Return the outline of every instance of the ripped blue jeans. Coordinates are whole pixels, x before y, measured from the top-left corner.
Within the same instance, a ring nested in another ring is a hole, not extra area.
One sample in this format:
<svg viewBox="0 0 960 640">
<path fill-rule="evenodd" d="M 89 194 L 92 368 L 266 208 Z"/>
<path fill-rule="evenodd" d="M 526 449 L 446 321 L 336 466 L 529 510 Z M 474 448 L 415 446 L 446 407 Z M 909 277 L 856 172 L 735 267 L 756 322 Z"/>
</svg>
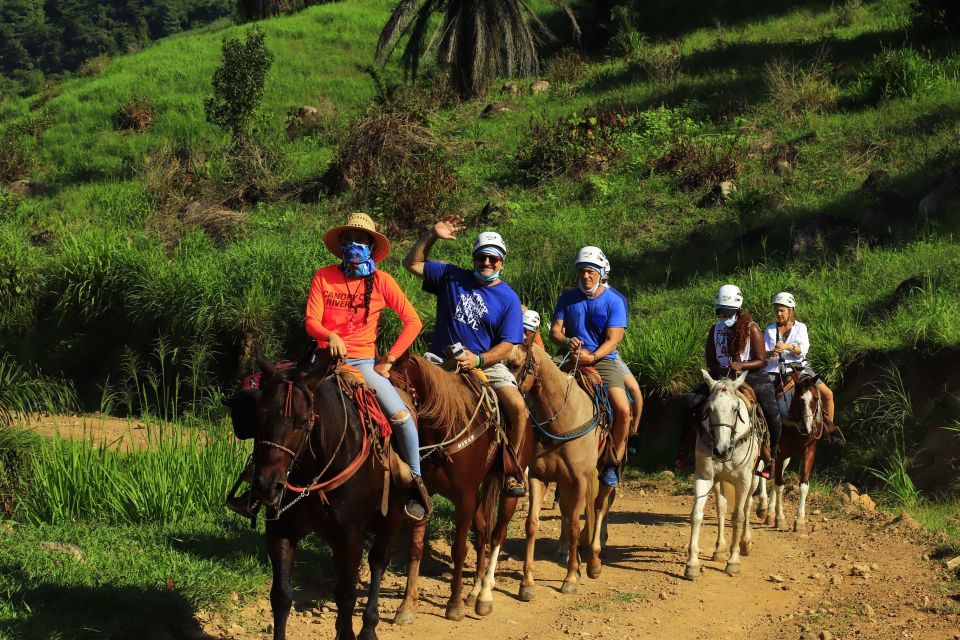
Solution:
<svg viewBox="0 0 960 640">
<path fill-rule="evenodd" d="M 346 362 L 360 371 L 368 387 L 373 390 L 384 413 L 397 435 L 396 441 L 400 443 L 400 453 L 408 464 L 415 475 L 421 475 L 419 451 L 419 440 L 416 425 L 409 411 L 396 389 L 387 378 L 383 377 L 374 370 L 375 359 L 371 358 L 362 359 L 348 358 Z M 404 413 L 408 416 L 402 420 L 397 420 L 392 417 Z"/>
</svg>

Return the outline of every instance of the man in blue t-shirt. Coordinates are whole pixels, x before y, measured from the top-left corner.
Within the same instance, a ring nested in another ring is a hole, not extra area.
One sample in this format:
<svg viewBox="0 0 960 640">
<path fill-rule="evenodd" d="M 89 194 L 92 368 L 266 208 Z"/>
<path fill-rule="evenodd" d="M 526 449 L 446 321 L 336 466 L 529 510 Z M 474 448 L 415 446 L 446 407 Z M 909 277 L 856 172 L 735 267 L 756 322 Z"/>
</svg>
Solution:
<svg viewBox="0 0 960 640">
<path fill-rule="evenodd" d="M 597 370 L 608 390 L 614 416 L 611 434 L 614 456 L 617 464 L 608 464 L 601 473 L 601 480 L 607 487 L 616 487 L 618 483 L 617 466 L 623 461 L 630 420 L 630 407 L 625 388 L 623 371 L 618 365 L 617 348 L 623 337 L 627 326 L 627 314 L 625 302 L 612 288 L 601 286 L 601 279 L 605 275 L 607 259 L 598 247 L 588 246 L 580 249 L 577 256 L 578 288 L 563 292 L 556 306 L 551 327 L 551 339 L 578 357 L 580 364 L 591 365 Z"/>
<path fill-rule="evenodd" d="M 502 361 L 510 355 L 514 346 L 524 340 L 521 304 L 516 293 L 500 278 L 506 256 L 506 247 L 499 233 L 487 232 L 480 233 L 473 246 L 473 271 L 446 263 L 428 260 L 429 251 L 438 239 L 455 240 L 458 233 L 466 229 L 460 216 L 451 216 L 435 224 L 423 234 L 404 259 L 404 268 L 423 280 L 422 290 L 437 296 L 436 322 L 431 342 L 431 351 L 437 354 L 444 353 L 446 347 L 460 343 L 464 350 L 456 358 L 461 369 L 481 368 L 488 378 L 509 423 L 508 434 L 516 464 L 505 480 L 505 492 L 513 498 L 525 495 L 523 472 L 532 450 L 532 438 L 523 437 L 530 427 L 528 413 L 514 377 Z"/>
</svg>

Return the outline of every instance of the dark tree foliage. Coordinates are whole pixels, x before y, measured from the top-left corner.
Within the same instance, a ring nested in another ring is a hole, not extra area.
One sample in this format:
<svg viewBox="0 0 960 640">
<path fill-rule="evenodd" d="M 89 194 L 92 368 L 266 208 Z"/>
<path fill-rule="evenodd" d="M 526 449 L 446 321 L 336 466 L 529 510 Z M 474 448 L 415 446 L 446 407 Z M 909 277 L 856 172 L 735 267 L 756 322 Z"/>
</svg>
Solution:
<svg viewBox="0 0 960 640">
<path fill-rule="evenodd" d="M 255 113 L 263 97 L 266 78 L 274 56 L 265 47 L 265 34 L 255 26 L 247 34 L 245 41 L 235 38 L 225 38 L 222 49 L 223 63 L 214 73 L 212 83 L 214 96 L 204 102 L 207 120 L 229 132 L 234 142 L 244 142 L 248 139 Z"/>
<path fill-rule="evenodd" d="M 912 27 L 917 34 L 922 36 L 943 35 L 960 35 L 960 3 L 956 0 L 913 0 L 910 5 L 914 15 Z"/>
<path fill-rule="evenodd" d="M 324 3 L 331 0 L 237 0 L 237 13 L 239 18 L 244 21 L 249 21 L 269 18 L 284 13 L 293 13 L 312 5 Z"/>
<path fill-rule="evenodd" d="M 400 61 L 408 74 L 416 80 L 421 58 L 436 45 L 438 63 L 449 68 L 454 85 L 462 98 L 472 98 L 484 94 L 495 76 L 531 75 L 538 70 L 537 37 L 530 24 L 536 25 L 542 34 L 552 38 L 551 32 L 523 0 L 400 0 L 381 33 L 376 52 L 378 62 L 385 60 L 403 36 L 408 38 Z M 565 0 L 552 0 L 569 18 L 576 40 L 580 35 L 579 25 Z M 439 13 L 442 17 L 432 30 L 431 18 Z"/>
<path fill-rule="evenodd" d="M 85 60 L 100 55 L 122 54 L 162 37 L 204 24 L 234 13 L 235 0 L 0 0 L 0 74 L 16 81 L 29 90 L 46 75 L 76 71 Z"/>
</svg>

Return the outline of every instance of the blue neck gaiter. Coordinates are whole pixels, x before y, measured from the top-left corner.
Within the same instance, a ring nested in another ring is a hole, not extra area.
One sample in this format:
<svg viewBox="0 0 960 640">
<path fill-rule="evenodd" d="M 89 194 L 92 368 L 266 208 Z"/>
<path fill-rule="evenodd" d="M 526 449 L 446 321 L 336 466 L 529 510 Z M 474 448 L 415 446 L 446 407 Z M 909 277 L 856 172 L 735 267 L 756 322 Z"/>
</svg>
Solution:
<svg viewBox="0 0 960 640">
<path fill-rule="evenodd" d="M 494 281 L 501 277 L 502 273 L 502 270 L 488 277 L 484 277 L 476 269 L 473 273 L 476 279 L 484 283 L 489 283 Z"/>
<path fill-rule="evenodd" d="M 371 249 L 370 245 L 352 242 L 350 243 L 343 243 L 341 247 L 343 255 L 343 260 L 340 266 L 341 271 L 347 276 L 356 277 L 364 277 L 373 273 L 376 269 L 375 263 L 371 257 Z"/>
</svg>

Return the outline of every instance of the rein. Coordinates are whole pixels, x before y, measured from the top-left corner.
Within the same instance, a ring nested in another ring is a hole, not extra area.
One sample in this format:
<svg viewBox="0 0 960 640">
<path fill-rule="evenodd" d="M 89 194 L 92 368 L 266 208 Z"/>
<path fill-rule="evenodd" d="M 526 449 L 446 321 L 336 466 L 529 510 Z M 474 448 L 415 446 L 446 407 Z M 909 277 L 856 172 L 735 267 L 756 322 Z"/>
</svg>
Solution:
<svg viewBox="0 0 960 640">
<path fill-rule="evenodd" d="M 711 458 L 715 461 L 722 464 L 732 462 L 735 451 L 752 437 L 758 436 L 759 426 L 756 416 L 757 412 L 755 407 L 750 422 L 750 428 L 733 440 L 729 448 L 729 455 L 723 459 L 711 452 Z M 740 403 L 746 404 L 749 414 L 749 405 L 741 394 L 737 391 L 736 396 L 738 402 L 735 421 L 731 424 L 719 422 L 715 423 L 708 415 L 708 423 L 711 429 L 711 436 L 715 427 L 729 427 L 732 433 L 736 433 L 736 427 L 744 421 L 741 416 Z M 749 450 L 740 462 L 733 465 L 737 469 L 745 463 Z"/>
</svg>

